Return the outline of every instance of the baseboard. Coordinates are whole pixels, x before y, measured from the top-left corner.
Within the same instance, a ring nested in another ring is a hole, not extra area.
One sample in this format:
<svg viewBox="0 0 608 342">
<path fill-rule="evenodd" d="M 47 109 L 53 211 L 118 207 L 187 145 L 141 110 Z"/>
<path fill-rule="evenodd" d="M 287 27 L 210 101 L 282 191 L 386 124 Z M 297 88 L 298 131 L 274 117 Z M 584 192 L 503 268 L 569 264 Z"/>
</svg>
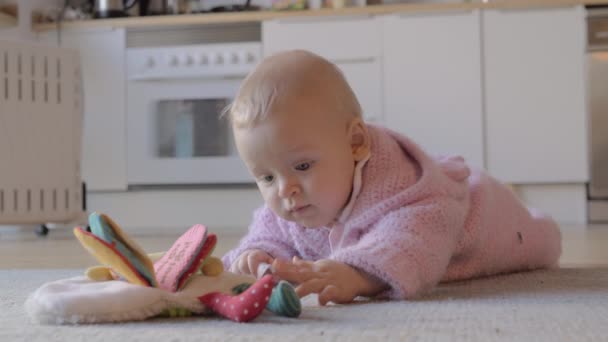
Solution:
<svg viewBox="0 0 608 342">
<path fill-rule="evenodd" d="M 608 200 L 594 200 L 588 202 L 589 221 L 593 223 L 608 223 Z"/>
<path fill-rule="evenodd" d="M 196 223 L 204 224 L 216 230 L 220 229 L 227 233 L 238 233 L 246 231 L 252 217 L 253 211 L 264 203 L 256 188 L 245 188 L 243 189 L 207 189 L 185 190 L 140 190 L 124 192 L 93 192 L 88 195 L 88 210 L 107 213 L 125 228 L 167 229 L 188 227 Z M 556 184 L 554 185 L 513 185 L 513 189 L 527 206 L 534 207 L 550 215 L 561 224 L 571 226 L 584 227 L 587 222 L 587 206 L 586 189 L 584 184 Z"/>
<path fill-rule="evenodd" d="M 587 223 L 587 197 L 585 184 L 535 184 L 533 185 L 512 185 L 515 191 L 521 199 L 527 206 L 536 208 L 550 215 L 561 224 L 571 226 L 585 227 Z"/>
</svg>

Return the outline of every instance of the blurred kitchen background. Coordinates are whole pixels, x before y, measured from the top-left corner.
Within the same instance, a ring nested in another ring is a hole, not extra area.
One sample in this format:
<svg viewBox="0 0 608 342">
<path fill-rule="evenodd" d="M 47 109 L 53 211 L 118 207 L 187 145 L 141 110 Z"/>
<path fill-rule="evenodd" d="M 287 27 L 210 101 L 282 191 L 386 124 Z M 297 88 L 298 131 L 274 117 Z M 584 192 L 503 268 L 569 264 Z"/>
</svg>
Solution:
<svg viewBox="0 0 608 342">
<path fill-rule="evenodd" d="M 523 201 L 551 214 L 568 229 L 583 230 L 608 220 L 606 101 L 608 31 L 606 1 L 429 1 L 289 0 L 105 1 L 20 0 L 0 2 L 0 38 L 71 48 L 79 51 L 82 67 L 84 110 L 81 174 L 87 188 L 87 210 L 106 212 L 126 228 L 175 229 L 203 223 L 217 230 L 244 232 L 253 212 L 262 202 L 252 181 L 237 156 L 228 125 L 217 116 L 231 100 L 243 78 L 260 59 L 283 49 L 306 48 L 331 60 L 341 68 L 359 98 L 369 122 L 383 124 L 409 135 L 433 153 L 462 154 L 472 166 L 483 168 L 510 185 Z"/>
</svg>

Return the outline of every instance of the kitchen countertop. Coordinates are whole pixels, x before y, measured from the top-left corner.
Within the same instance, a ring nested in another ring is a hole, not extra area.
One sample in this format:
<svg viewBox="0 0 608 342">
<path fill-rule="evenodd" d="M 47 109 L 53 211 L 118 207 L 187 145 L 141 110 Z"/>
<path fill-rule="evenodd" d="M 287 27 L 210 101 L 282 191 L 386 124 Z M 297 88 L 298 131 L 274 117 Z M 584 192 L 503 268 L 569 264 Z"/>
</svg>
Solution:
<svg viewBox="0 0 608 342">
<path fill-rule="evenodd" d="M 374 5 L 362 7 L 347 7 L 340 9 L 333 9 L 327 8 L 316 10 L 266 11 L 191 14 L 139 17 L 119 18 L 64 22 L 60 25 L 62 29 L 113 28 L 123 28 L 140 27 L 217 24 L 243 22 L 259 22 L 267 20 L 300 17 L 379 15 L 394 13 L 467 11 L 479 9 L 510 9 L 543 8 L 583 5 L 608 5 L 608 0 L 495 0 L 497 1 L 485 2 L 476 1 L 470 2 L 445 2 L 441 3 L 417 2 L 394 4 Z M 35 24 L 32 30 L 40 32 L 58 29 L 56 23 Z"/>
</svg>

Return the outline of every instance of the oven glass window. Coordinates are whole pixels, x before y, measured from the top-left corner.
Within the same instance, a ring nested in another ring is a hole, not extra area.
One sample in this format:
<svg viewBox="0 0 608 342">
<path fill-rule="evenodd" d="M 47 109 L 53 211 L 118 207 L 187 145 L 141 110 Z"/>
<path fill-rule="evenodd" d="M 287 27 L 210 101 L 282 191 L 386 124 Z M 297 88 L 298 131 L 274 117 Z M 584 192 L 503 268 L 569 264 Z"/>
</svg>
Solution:
<svg viewBox="0 0 608 342">
<path fill-rule="evenodd" d="M 165 100 L 157 102 L 156 115 L 157 156 L 163 158 L 185 158 L 219 156 L 226 156 L 231 154 L 231 132 L 229 123 L 227 119 L 220 119 L 220 113 L 229 103 L 230 99 L 199 99 L 187 100 Z"/>
</svg>

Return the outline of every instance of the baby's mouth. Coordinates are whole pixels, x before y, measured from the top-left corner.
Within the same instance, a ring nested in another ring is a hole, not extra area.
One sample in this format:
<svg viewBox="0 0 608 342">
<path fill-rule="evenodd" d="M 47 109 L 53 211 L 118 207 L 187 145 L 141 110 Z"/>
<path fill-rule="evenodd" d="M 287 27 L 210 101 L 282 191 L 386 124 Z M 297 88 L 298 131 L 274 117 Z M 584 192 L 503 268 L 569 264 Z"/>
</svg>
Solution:
<svg viewBox="0 0 608 342">
<path fill-rule="evenodd" d="M 296 214 L 301 213 L 305 210 L 311 206 L 309 205 L 299 205 L 301 206 L 296 206 L 289 209 L 289 212 L 293 214 Z"/>
</svg>

